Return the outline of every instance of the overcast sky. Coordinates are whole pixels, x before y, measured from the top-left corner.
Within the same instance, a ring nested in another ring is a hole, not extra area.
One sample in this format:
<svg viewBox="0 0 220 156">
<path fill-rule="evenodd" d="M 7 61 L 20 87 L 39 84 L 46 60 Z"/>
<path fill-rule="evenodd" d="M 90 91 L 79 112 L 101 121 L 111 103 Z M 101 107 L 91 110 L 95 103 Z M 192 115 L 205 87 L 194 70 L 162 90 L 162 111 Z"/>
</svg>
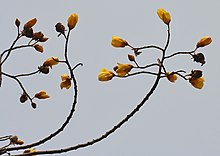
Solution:
<svg viewBox="0 0 220 156">
<path fill-rule="evenodd" d="M 201 49 L 206 58 L 206 64 L 202 67 L 191 60 L 190 56 L 178 56 L 168 60 L 165 65 L 169 71 L 183 69 L 189 72 L 193 69 L 203 70 L 205 81 L 203 90 L 194 89 L 187 81 L 179 78 L 174 85 L 163 78 L 156 91 L 142 109 L 127 123 L 106 139 L 92 146 L 65 154 L 79 156 L 91 155 L 100 156 L 106 155 L 129 156 L 133 155 L 164 156 L 208 156 L 220 156 L 220 128 L 219 121 L 220 117 L 219 94 L 219 61 L 220 24 L 218 15 L 220 2 L 216 0 L 205 1 L 193 0 L 178 1 L 170 0 L 138 0 L 134 1 L 118 0 L 105 1 L 99 0 L 62 1 L 24 0 L 15 1 L 9 0 L 2 0 L 0 5 L 1 23 L 0 51 L 7 49 L 15 38 L 17 30 L 14 24 L 15 19 L 19 18 L 23 25 L 29 19 L 36 17 L 38 21 L 34 31 L 41 31 L 50 38 L 44 45 L 44 54 L 38 53 L 32 48 L 14 51 L 3 67 L 3 71 L 10 74 L 27 73 L 35 70 L 49 57 L 53 56 L 63 58 L 64 41 L 62 37 L 58 38 L 54 27 L 57 22 L 61 22 L 65 24 L 70 14 L 76 12 L 79 17 L 79 22 L 71 34 L 69 48 L 69 58 L 72 65 L 82 62 L 84 66 L 76 69 L 75 74 L 78 81 L 79 93 L 79 99 L 73 119 L 64 131 L 54 139 L 41 146 L 37 147 L 37 150 L 58 149 L 86 142 L 98 137 L 111 128 L 129 113 L 142 99 L 151 87 L 155 77 L 146 75 L 133 77 L 125 79 L 114 79 L 108 83 L 99 82 L 96 77 L 102 67 L 112 69 L 117 62 L 128 63 L 127 54 L 132 52 L 129 48 L 119 49 L 111 47 L 111 39 L 112 35 L 120 36 L 136 47 L 152 44 L 163 46 L 166 41 L 166 26 L 158 17 L 156 12 L 158 8 L 163 8 L 170 12 L 172 18 L 171 23 L 171 42 L 167 53 L 170 54 L 177 51 L 189 51 L 193 50 L 198 40 L 203 36 L 207 35 L 212 36 L 213 41 L 211 45 Z M 29 102 L 21 105 L 19 98 L 22 92 L 16 82 L 3 76 L 3 83 L 0 89 L 0 115 L 1 121 L 0 136 L 12 134 L 17 135 L 28 144 L 42 138 L 55 131 L 62 124 L 70 110 L 72 101 L 72 90 L 60 90 L 61 74 L 68 72 L 63 64 L 53 67 L 49 75 L 38 74 L 21 80 L 30 94 L 33 95 L 40 90 L 45 90 L 52 98 L 45 100 L 36 100 L 38 108 L 34 110 L 30 107 Z M 156 50 L 147 50 L 138 58 L 141 64 L 146 64 L 160 56 Z M 28 42 L 24 38 L 19 44 Z"/>
</svg>

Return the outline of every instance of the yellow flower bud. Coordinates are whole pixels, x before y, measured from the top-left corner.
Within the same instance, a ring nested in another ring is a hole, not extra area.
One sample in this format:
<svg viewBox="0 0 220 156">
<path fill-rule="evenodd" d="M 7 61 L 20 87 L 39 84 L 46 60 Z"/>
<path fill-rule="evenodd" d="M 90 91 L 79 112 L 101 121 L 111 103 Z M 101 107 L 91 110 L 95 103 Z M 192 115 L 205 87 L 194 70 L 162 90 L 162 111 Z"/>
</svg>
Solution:
<svg viewBox="0 0 220 156">
<path fill-rule="evenodd" d="M 43 66 L 50 66 L 51 70 L 53 65 L 57 65 L 59 62 L 59 61 L 58 57 L 50 57 L 52 58 L 48 58 L 43 64 Z"/>
<path fill-rule="evenodd" d="M 61 76 L 62 83 L 61 81 L 60 88 L 63 89 L 64 88 L 69 89 L 71 86 L 71 78 L 68 76 L 70 75 L 64 74 Z"/>
<path fill-rule="evenodd" d="M 51 97 L 48 95 L 47 94 L 44 90 L 39 91 L 41 92 L 36 93 L 34 97 L 40 99 L 45 99 Z"/>
<path fill-rule="evenodd" d="M 34 19 L 30 19 L 27 23 L 24 24 L 24 29 L 28 29 L 31 28 L 36 24 L 37 20 L 36 18 L 32 18 Z"/>
<path fill-rule="evenodd" d="M 199 43 L 198 41 L 196 46 L 197 48 L 202 47 L 209 45 L 212 41 L 212 38 L 209 36 L 206 36 L 202 37 L 199 41 Z"/>
<path fill-rule="evenodd" d="M 170 21 L 171 21 L 171 17 L 170 13 L 165 10 L 161 8 L 160 7 L 157 11 L 157 13 L 159 17 L 165 24 L 169 25 Z"/>
<path fill-rule="evenodd" d="M 35 50 L 42 53 L 43 51 L 43 46 L 39 45 L 40 44 L 35 44 L 34 46 Z"/>
<path fill-rule="evenodd" d="M 118 67 L 117 65 L 114 69 L 118 76 L 122 77 L 129 73 L 133 67 L 131 64 L 122 64 L 118 63 Z"/>
<path fill-rule="evenodd" d="M 113 72 L 108 70 L 104 68 L 102 68 L 99 73 L 98 76 L 98 80 L 101 81 L 109 81 L 110 80 L 115 76 Z"/>
<path fill-rule="evenodd" d="M 177 79 L 177 75 L 171 72 L 167 72 L 166 75 L 166 76 L 169 81 L 174 83 Z"/>
<path fill-rule="evenodd" d="M 190 78 L 189 81 L 193 87 L 197 88 L 198 89 L 202 89 L 204 85 L 204 78 L 202 77 L 198 77 L 200 78 Z"/>
<path fill-rule="evenodd" d="M 76 25 L 78 21 L 78 15 L 75 13 L 74 13 L 70 15 L 68 19 L 68 24 L 67 24 L 69 28 L 69 30 L 72 30 Z"/>
<path fill-rule="evenodd" d="M 112 46 L 117 47 L 121 47 L 122 48 L 128 45 L 127 41 L 126 41 L 122 39 L 117 36 L 112 36 L 112 43 L 111 41 Z"/>
</svg>

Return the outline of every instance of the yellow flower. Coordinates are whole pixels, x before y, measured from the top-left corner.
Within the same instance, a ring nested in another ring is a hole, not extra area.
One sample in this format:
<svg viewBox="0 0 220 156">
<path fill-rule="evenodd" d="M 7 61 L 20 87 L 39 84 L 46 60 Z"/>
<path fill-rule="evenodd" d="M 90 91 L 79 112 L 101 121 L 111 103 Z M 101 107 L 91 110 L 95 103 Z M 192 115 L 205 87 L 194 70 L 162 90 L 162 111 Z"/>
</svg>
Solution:
<svg viewBox="0 0 220 156">
<path fill-rule="evenodd" d="M 78 21 L 78 15 L 75 13 L 74 13 L 70 15 L 68 19 L 68 24 L 69 30 L 72 30 L 76 25 Z"/>
<path fill-rule="evenodd" d="M 177 75 L 171 72 L 167 72 L 166 75 L 166 76 L 169 81 L 174 83 L 177 79 Z"/>
<path fill-rule="evenodd" d="M 61 79 L 62 81 L 60 85 L 60 88 L 63 89 L 64 88 L 69 89 L 71 86 L 71 78 L 68 76 L 70 75 L 64 74 L 62 76 L 61 74 Z"/>
<path fill-rule="evenodd" d="M 106 81 L 110 80 L 115 76 L 113 72 L 108 70 L 104 68 L 102 68 L 99 73 L 98 76 L 98 80 L 101 81 Z"/>
<path fill-rule="evenodd" d="M 31 148 L 28 149 L 23 152 L 24 154 L 27 153 L 32 153 L 37 151 L 34 147 L 33 149 Z M 30 155 L 33 156 L 37 156 L 35 155 Z"/>
<path fill-rule="evenodd" d="M 112 43 L 111 41 L 112 46 L 117 47 L 121 47 L 122 48 L 126 46 L 127 45 L 128 45 L 127 41 L 125 41 L 125 40 L 120 38 L 117 36 L 112 36 Z"/>
<path fill-rule="evenodd" d="M 38 19 L 35 18 L 31 19 L 27 22 L 24 24 L 24 29 L 30 29 L 31 28 L 36 24 L 37 20 Z"/>
<path fill-rule="evenodd" d="M 34 97 L 40 99 L 45 99 L 51 97 L 48 95 L 47 94 L 44 90 L 39 91 L 41 92 L 36 93 Z"/>
<path fill-rule="evenodd" d="M 193 87 L 197 88 L 198 89 L 202 89 L 202 88 L 204 85 L 204 78 L 202 77 L 198 77 L 200 78 L 190 78 L 189 81 Z"/>
<path fill-rule="evenodd" d="M 114 67 L 115 72 L 119 75 L 118 76 L 122 77 L 129 73 L 133 67 L 131 64 L 122 64 L 118 63 L 118 66 Z"/>
<path fill-rule="evenodd" d="M 199 41 L 199 43 L 198 41 L 196 46 L 197 48 L 202 47 L 209 45 L 212 41 L 212 38 L 209 36 L 206 36 L 202 37 Z"/>
<path fill-rule="evenodd" d="M 165 24 L 169 25 L 169 24 L 171 20 L 171 18 L 170 13 L 165 10 L 161 8 L 160 7 L 157 11 L 157 13 L 159 17 Z"/>
<path fill-rule="evenodd" d="M 57 65 L 59 62 L 59 61 L 58 57 L 50 57 L 52 58 L 48 58 L 43 64 L 43 66 L 50 66 L 51 70 L 53 65 Z"/>
</svg>

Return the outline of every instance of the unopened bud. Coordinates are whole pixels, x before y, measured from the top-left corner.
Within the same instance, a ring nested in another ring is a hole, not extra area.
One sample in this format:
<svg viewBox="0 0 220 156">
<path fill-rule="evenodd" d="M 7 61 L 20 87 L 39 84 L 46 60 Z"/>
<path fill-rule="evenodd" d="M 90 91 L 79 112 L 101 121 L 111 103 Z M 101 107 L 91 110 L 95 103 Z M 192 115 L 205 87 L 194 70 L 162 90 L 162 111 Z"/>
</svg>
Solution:
<svg viewBox="0 0 220 156">
<path fill-rule="evenodd" d="M 27 97 L 26 93 L 23 93 L 20 97 L 20 102 L 22 103 L 26 102 L 28 98 Z"/>
<path fill-rule="evenodd" d="M 134 55 L 128 54 L 128 59 L 131 61 L 135 61 L 135 59 Z"/>
<path fill-rule="evenodd" d="M 65 26 L 61 23 L 57 23 L 55 26 L 57 32 L 64 34 L 65 30 Z"/>
<path fill-rule="evenodd" d="M 31 28 L 36 24 L 37 20 L 38 19 L 35 18 L 31 19 L 27 22 L 24 24 L 24 29 L 30 29 Z"/>
<path fill-rule="evenodd" d="M 34 33 L 33 34 L 33 29 L 31 28 L 27 29 L 24 29 L 22 32 L 23 35 L 29 38 L 32 38 Z"/>
<path fill-rule="evenodd" d="M 37 107 L 36 103 L 32 102 L 31 104 L 32 108 L 36 109 L 36 105 Z"/>
<path fill-rule="evenodd" d="M 20 20 L 17 18 L 16 17 L 15 24 L 18 28 L 20 25 Z"/>
<path fill-rule="evenodd" d="M 37 50 L 37 51 L 42 53 L 43 51 L 43 46 L 42 46 L 38 44 L 34 45 L 35 50 Z"/>
</svg>

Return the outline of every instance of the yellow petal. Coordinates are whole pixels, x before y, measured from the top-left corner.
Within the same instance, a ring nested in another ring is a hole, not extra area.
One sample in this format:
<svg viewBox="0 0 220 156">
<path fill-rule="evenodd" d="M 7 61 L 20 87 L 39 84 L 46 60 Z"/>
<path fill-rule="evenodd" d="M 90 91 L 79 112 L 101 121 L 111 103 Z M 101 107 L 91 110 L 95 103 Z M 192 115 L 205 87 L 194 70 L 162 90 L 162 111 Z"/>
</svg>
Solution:
<svg viewBox="0 0 220 156">
<path fill-rule="evenodd" d="M 70 79 L 69 75 L 65 74 L 62 74 L 61 76 L 61 80 L 64 81 L 68 79 Z"/>
<path fill-rule="evenodd" d="M 101 81 L 106 81 L 110 80 L 115 76 L 114 73 L 104 68 L 102 68 L 98 75 L 98 80 Z"/>
<path fill-rule="evenodd" d="M 35 98 L 41 99 L 45 99 L 51 97 L 48 95 L 47 94 L 44 90 L 41 91 L 35 94 Z"/>
<path fill-rule="evenodd" d="M 116 74 L 117 72 L 118 76 L 122 77 L 129 73 L 133 67 L 131 64 L 121 64 L 119 62 L 117 68 L 115 68 L 116 70 Z"/>
<path fill-rule="evenodd" d="M 76 25 L 78 21 L 78 15 L 75 13 L 74 13 L 70 15 L 68 19 L 68 26 L 71 31 Z"/>
<path fill-rule="evenodd" d="M 166 76 L 169 81 L 174 83 L 177 79 L 177 75 L 175 74 L 173 74 L 169 72 L 168 73 L 167 71 Z"/>
<path fill-rule="evenodd" d="M 157 13 L 159 17 L 165 24 L 169 25 L 170 21 L 171 21 L 171 17 L 170 13 L 163 9 L 164 8 L 159 8 L 157 11 Z"/>
<path fill-rule="evenodd" d="M 212 42 L 212 38 L 209 36 L 205 36 L 201 38 L 199 42 L 198 41 L 196 46 L 198 47 L 196 48 L 203 47 L 208 45 Z"/>
<path fill-rule="evenodd" d="M 126 46 L 127 45 L 129 44 L 124 40 L 117 36 L 112 36 L 112 43 L 111 41 L 112 46 L 117 47 L 121 47 L 122 48 Z"/>
<path fill-rule="evenodd" d="M 71 81 L 67 79 L 67 80 L 62 81 L 60 85 L 60 88 L 63 89 L 64 88 L 69 89 L 71 86 Z"/>
<path fill-rule="evenodd" d="M 192 84 L 192 86 L 198 89 L 202 89 L 204 85 L 204 78 L 202 77 L 198 78 L 192 78 L 188 81 Z"/>
</svg>

